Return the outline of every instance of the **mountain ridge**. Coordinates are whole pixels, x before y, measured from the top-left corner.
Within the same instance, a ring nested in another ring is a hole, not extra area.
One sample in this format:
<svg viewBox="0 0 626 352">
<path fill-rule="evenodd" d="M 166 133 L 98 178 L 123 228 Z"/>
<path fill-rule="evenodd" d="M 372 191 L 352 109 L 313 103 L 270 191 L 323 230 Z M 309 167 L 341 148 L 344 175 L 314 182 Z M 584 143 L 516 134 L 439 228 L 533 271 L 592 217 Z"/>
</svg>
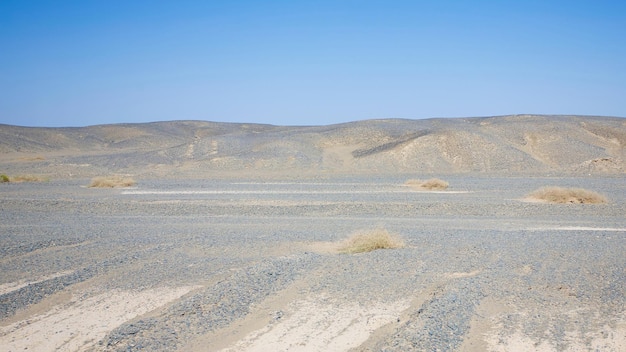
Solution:
<svg viewBox="0 0 626 352">
<path fill-rule="evenodd" d="M 264 124 L 234 123 L 188 120 L 100 125 L 81 127 L 28 127 L 0 125 L 0 172 L 9 174 L 26 173 L 47 175 L 51 177 L 89 177 L 105 173 L 119 173 L 155 177 L 200 177 L 223 174 L 237 174 L 243 171 L 281 175 L 421 173 L 427 174 L 484 173 L 540 175 L 551 174 L 594 175 L 621 175 L 626 171 L 626 118 L 565 115 L 508 115 L 491 117 L 423 119 L 374 119 L 319 126 L 280 126 Z"/>
</svg>

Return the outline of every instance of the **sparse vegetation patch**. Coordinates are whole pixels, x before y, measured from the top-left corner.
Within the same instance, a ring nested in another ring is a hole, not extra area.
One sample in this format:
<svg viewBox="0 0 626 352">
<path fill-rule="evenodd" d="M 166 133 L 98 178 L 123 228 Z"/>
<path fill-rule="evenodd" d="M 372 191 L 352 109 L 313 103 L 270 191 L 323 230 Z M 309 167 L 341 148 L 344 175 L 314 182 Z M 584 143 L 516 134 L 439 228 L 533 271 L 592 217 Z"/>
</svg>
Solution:
<svg viewBox="0 0 626 352">
<path fill-rule="evenodd" d="M 527 199 L 533 201 L 537 201 L 556 204 L 598 204 L 607 203 L 608 201 L 606 197 L 598 193 L 589 190 L 578 188 L 546 187 L 544 187 L 534 191 L 527 195 Z"/>
<path fill-rule="evenodd" d="M 404 247 L 404 241 L 397 235 L 389 233 L 386 229 L 379 228 L 373 230 L 363 231 L 356 233 L 346 240 L 339 248 L 339 252 L 344 253 L 351 253 L 349 254 L 368 252 L 379 249 L 392 249 Z"/>
<path fill-rule="evenodd" d="M 32 175 L 27 175 L 9 176 L 5 174 L 0 174 L 0 183 L 6 183 L 10 182 L 14 183 L 29 182 L 44 182 L 48 181 L 48 178 Z"/>
<path fill-rule="evenodd" d="M 411 179 L 406 181 L 404 184 L 414 189 L 421 190 L 443 190 L 448 189 L 449 183 L 443 180 L 436 178 L 432 178 L 427 180 L 421 180 Z"/>
<path fill-rule="evenodd" d="M 10 182 L 14 182 L 18 183 L 23 182 L 45 182 L 49 181 L 49 179 L 45 177 L 33 175 L 18 175 L 16 176 L 10 177 Z"/>
<path fill-rule="evenodd" d="M 89 185 L 90 188 L 118 188 L 129 187 L 134 186 L 136 182 L 132 178 L 128 177 L 116 176 L 111 176 L 107 177 L 96 177 L 92 179 Z"/>
</svg>

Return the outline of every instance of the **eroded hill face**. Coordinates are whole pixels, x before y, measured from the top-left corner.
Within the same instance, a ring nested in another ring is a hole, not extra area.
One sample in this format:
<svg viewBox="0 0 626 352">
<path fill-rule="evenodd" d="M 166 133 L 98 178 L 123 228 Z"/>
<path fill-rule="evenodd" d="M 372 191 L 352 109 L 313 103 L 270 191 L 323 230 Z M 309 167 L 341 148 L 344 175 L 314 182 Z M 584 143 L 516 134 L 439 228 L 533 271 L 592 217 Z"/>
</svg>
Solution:
<svg viewBox="0 0 626 352">
<path fill-rule="evenodd" d="M 360 121 L 328 126 L 292 127 L 252 124 L 238 124 L 190 121 L 105 125 L 76 128 L 34 128 L 0 125 L 0 174 L 38 174 L 53 177 L 89 177 L 106 173 L 119 173 L 150 177 L 205 177 L 211 175 L 241 175 L 251 172 L 292 176 L 343 173 L 465 173 L 532 174 L 560 173 L 571 174 L 623 174 L 626 170 L 626 119 L 603 117 L 516 115 L 502 117 L 451 119 L 406 120 L 393 119 Z"/>
</svg>

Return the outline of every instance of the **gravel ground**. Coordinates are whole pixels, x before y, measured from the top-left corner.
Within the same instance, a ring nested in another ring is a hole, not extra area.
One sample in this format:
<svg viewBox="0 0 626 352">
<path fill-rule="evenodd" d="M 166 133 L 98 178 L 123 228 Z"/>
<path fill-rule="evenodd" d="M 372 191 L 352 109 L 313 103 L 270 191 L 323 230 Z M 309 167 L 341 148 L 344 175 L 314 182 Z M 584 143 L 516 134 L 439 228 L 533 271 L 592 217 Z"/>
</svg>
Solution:
<svg viewBox="0 0 626 352">
<path fill-rule="evenodd" d="M 447 177 L 451 187 L 445 193 L 415 192 L 402 185 L 406 178 L 341 178 L 282 182 L 183 180 L 153 181 L 143 180 L 133 189 L 88 189 L 86 180 L 0 186 L 0 328 L 25 321 L 53 306 L 67 293 L 84 299 L 110 290 L 142 291 L 164 287 L 193 287 L 189 293 L 146 314 L 136 316 L 83 347 L 89 350 L 131 351 L 212 350 L 228 346 L 256 328 L 250 321 L 274 327 L 295 313 L 292 303 L 308 299 L 323 299 L 338 305 L 349 302 L 365 307 L 378 303 L 408 302 L 408 307 L 372 334 L 354 350 L 398 351 L 415 350 L 521 350 L 529 346 L 551 350 L 619 350 L 624 346 L 626 298 L 626 186 L 623 178 L 519 178 Z M 402 236 L 407 247 L 353 255 L 330 253 L 323 244 L 339 242 L 358 230 L 383 227 Z M 548 185 L 581 187 L 604 193 L 612 202 L 602 205 L 546 205 L 519 201 L 532 190 Z M 8 330 L 0 333 L 0 338 L 12 338 Z"/>
</svg>

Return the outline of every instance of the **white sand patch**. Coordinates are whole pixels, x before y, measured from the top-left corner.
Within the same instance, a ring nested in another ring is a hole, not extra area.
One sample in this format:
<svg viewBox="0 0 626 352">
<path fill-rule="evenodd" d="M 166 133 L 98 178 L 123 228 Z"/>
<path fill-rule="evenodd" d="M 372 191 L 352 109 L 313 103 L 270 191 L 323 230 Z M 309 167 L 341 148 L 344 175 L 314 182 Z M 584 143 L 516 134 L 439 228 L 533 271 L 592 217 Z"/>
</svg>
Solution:
<svg viewBox="0 0 626 352">
<path fill-rule="evenodd" d="M 170 288 L 153 289 L 135 292 L 114 290 L 82 300 L 78 298 L 83 294 L 75 294 L 69 303 L 55 306 L 47 312 L 0 328 L 0 345 L 3 351 L 9 352 L 20 351 L 83 351 L 94 345 L 110 331 L 127 321 L 164 305 L 180 297 L 193 289 L 192 287 Z"/>
<path fill-rule="evenodd" d="M 478 275 L 483 270 L 473 270 L 475 271 L 467 272 L 456 272 L 447 274 L 446 276 L 453 279 L 459 278 L 463 278 L 472 277 Z"/>
<path fill-rule="evenodd" d="M 246 190 L 175 190 L 171 191 L 151 190 L 131 190 L 127 187 L 125 191 L 121 191 L 121 195 L 281 195 L 286 194 L 290 195 L 309 194 L 379 194 L 402 193 L 407 193 L 407 190 L 332 190 L 316 191 L 294 190 L 258 190 L 260 191 Z M 459 194 L 466 193 L 472 193 L 469 191 L 421 191 L 419 193 Z"/>
<path fill-rule="evenodd" d="M 515 200 L 527 203 L 545 204 L 549 204 L 547 201 L 535 198 L 527 197 L 526 198 L 522 198 L 514 199 Z"/>
<path fill-rule="evenodd" d="M 323 186 L 371 186 L 380 187 L 389 186 L 389 184 L 373 183 L 344 182 L 231 182 L 230 185 L 296 185 L 300 186 L 304 185 Z"/>
<path fill-rule="evenodd" d="M 565 226 L 561 227 L 538 227 L 527 229 L 530 231 L 593 231 L 614 232 L 626 232 L 626 228 L 622 228 L 600 227 L 595 227 L 573 226 Z"/>
<path fill-rule="evenodd" d="M 294 302 L 291 306 L 293 314 L 283 320 L 251 333 L 231 347 L 223 350 L 223 352 L 258 351 L 345 351 L 357 347 L 366 341 L 372 332 L 386 324 L 397 320 L 402 311 L 409 307 L 409 301 L 403 301 L 392 303 L 374 303 L 365 307 L 358 304 L 333 301 L 321 298 Z"/>
<path fill-rule="evenodd" d="M 415 189 L 413 190 L 419 193 L 432 194 L 464 194 L 473 193 L 473 191 L 448 191 L 444 190 L 440 191 L 430 190 L 419 190 Z"/>
<path fill-rule="evenodd" d="M 33 279 L 25 279 L 13 282 L 8 283 L 0 284 L 0 296 L 20 289 L 24 287 L 29 285 L 34 284 L 48 280 L 71 274 L 74 271 L 62 271 L 50 275 L 38 277 Z"/>
</svg>

